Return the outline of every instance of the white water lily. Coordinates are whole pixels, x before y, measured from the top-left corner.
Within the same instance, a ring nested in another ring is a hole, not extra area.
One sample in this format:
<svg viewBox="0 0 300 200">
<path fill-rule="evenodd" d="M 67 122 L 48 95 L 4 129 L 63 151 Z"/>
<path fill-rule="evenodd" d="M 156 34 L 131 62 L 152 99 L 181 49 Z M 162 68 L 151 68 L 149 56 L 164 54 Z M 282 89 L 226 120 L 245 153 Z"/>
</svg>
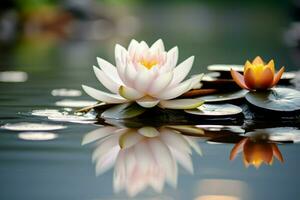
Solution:
<svg viewBox="0 0 300 200">
<path fill-rule="evenodd" d="M 104 92 L 82 84 L 82 86 L 85 92 L 90 96 L 99 101 L 109 104 L 118 104 L 128 102 L 135 102 L 144 107 L 149 108 L 157 105 L 161 107 L 168 108 L 168 101 L 177 97 L 194 88 L 198 88 L 201 86 L 200 82 L 203 74 L 199 74 L 187 80 L 184 80 L 190 71 L 194 61 L 194 55 L 188 58 L 177 66 L 178 54 L 178 48 L 175 47 L 168 51 L 166 51 L 162 40 L 160 38 L 150 47 L 143 41 L 139 43 L 135 40 L 131 41 L 127 50 L 118 43 L 115 47 L 115 55 L 116 67 L 101 58 L 97 58 L 100 68 L 94 66 L 93 68 L 97 78 L 101 82 L 104 87 L 108 89 L 111 93 Z M 195 98 L 186 102 L 181 102 L 180 108 L 176 108 L 172 103 L 172 109 L 191 109 L 199 106 L 203 103 Z"/>
<path fill-rule="evenodd" d="M 177 162 L 189 172 L 193 174 L 193 166 L 191 156 L 193 148 L 197 153 L 201 154 L 200 148 L 194 137 L 184 136 L 174 129 L 165 127 L 157 128 L 152 127 L 132 128 L 118 128 L 110 126 L 106 126 L 95 130 L 85 135 L 81 144 L 85 144 L 97 141 L 96 148 L 93 152 L 92 159 L 95 162 L 97 175 L 102 174 L 114 166 L 114 171 L 113 184 L 115 192 L 119 192 L 125 190 L 129 196 L 134 196 L 141 192 L 149 186 L 159 193 L 163 190 L 165 181 L 168 183 L 175 188 L 177 184 L 178 169 Z"/>
</svg>

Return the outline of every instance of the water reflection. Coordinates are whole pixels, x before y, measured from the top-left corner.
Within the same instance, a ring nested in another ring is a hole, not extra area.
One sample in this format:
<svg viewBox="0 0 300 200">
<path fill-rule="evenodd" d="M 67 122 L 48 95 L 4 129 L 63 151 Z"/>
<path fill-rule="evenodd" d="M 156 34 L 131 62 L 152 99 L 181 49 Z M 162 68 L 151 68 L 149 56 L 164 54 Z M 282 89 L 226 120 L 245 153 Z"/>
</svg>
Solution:
<svg viewBox="0 0 300 200">
<path fill-rule="evenodd" d="M 283 157 L 276 143 L 270 142 L 267 138 L 266 139 L 264 134 L 260 134 L 255 137 L 250 137 L 242 139 L 240 142 L 235 145 L 230 154 L 230 160 L 234 160 L 238 153 L 243 152 L 243 160 L 246 167 L 252 165 L 258 168 L 264 163 L 268 165 L 272 165 L 273 161 L 273 157 L 277 158 L 279 161 L 283 163 L 284 161 Z"/>
<path fill-rule="evenodd" d="M 57 134 L 49 132 L 22 132 L 18 134 L 18 138 L 23 140 L 38 141 L 53 140 L 57 138 L 58 136 Z"/>
<path fill-rule="evenodd" d="M 97 176 L 102 174 L 114 166 L 113 186 L 115 192 L 119 192 L 125 190 L 129 196 L 134 196 L 151 186 L 153 190 L 160 193 L 164 189 L 165 182 L 174 187 L 177 185 L 178 169 L 179 164 L 187 171 L 192 174 L 194 170 L 191 155 L 193 150 L 201 156 L 201 150 L 199 145 L 194 137 L 182 135 L 179 131 L 169 127 L 151 127 L 147 126 L 143 127 L 135 128 L 104 126 L 85 135 L 81 144 L 86 144 L 97 141 L 95 150 L 93 152 L 92 158 L 95 163 Z"/>
<path fill-rule="evenodd" d="M 245 182 L 237 180 L 223 179 L 206 179 L 199 181 L 199 183 L 197 186 L 197 196 L 194 200 L 241 200 L 250 199 L 249 196 L 249 188 L 247 184 Z"/>
<path fill-rule="evenodd" d="M 27 73 L 20 71 L 2 71 L 4 72 L 0 72 L 0 82 L 26 82 L 28 78 L 28 77 Z"/>
<path fill-rule="evenodd" d="M 67 89 L 64 88 L 60 89 L 55 89 L 51 91 L 52 96 L 63 96 L 70 97 L 81 96 L 82 94 L 83 93 L 79 90 L 71 89 Z"/>
<path fill-rule="evenodd" d="M 155 193 L 163 193 L 165 185 L 169 185 L 176 189 L 179 170 L 179 165 L 190 174 L 194 174 L 194 169 L 192 157 L 192 152 L 197 152 L 193 158 L 195 158 L 202 154 L 200 147 L 201 142 L 205 144 L 204 146 L 215 144 L 226 144 L 229 148 L 225 154 L 229 155 L 227 162 L 236 158 L 241 153 L 246 167 L 252 165 L 258 169 L 262 164 L 271 165 L 276 158 L 281 163 L 285 162 L 283 156 L 278 146 L 281 144 L 299 142 L 300 130 L 297 128 L 286 127 L 251 130 L 244 126 L 207 124 L 199 125 L 176 125 L 144 126 L 139 123 L 124 121 L 107 120 L 99 122 L 101 127 L 84 135 L 82 141 L 82 145 L 92 144 L 94 147 L 92 155 L 92 160 L 95 165 L 96 175 L 102 175 L 113 167 L 113 188 L 115 193 L 125 191 L 131 198 L 151 187 Z M 202 179 L 199 184 L 196 195 L 194 199 L 200 200 L 219 199 L 227 199 L 231 200 L 246 199 L 250 199 L 247 184 L 241 180 L 217 179 Z M 234 144 L 233 149 L 227 144 Z"/>
</svg>

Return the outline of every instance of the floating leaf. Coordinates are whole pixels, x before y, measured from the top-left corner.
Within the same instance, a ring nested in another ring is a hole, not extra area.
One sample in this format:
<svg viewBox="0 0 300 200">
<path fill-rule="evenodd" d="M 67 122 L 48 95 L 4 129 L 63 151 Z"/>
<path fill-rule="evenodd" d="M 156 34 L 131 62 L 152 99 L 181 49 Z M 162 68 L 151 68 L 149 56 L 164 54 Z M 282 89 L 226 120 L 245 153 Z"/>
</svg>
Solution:
<svg viewBox="0 0 300 200">
<path fill-rule="evenodd" d="M 104 111 L 101 115 L 102 118 L 122 119 L 126 119 L 131 118 L 138 116 L 142 114 L 146 111 L 146 109 L 136 104 L 125 103 L 127 104 L 122 104 L 114 106 Z"/>
<path fill-rule="evenodd" d="M 243 65 L 239 65 L 233 64 L 232 65 L 228 64 L 216 64 L 214 65 L 210 65 L 206 68 L 210 71 L 225 72 L 230 72 L 231 69 L 236 70 L 234 71 L 242 72 L 244 71 L 244 67 Z"/>
<path fill-rule="evenodd" d="M 296 143 L 300 142 L 300 130 L 294 127 L 279 127 L 277 128 L 272 128 L 262 129 L 258 129 L 252 132 L 248 132 L 245 136 L 250 137 L 262 137 L 264 136 L 267 140 L 276 142 L 285 143 Z"/>
<path fill-rule="evenodd" d="M 295 78 L 296 78 L 296 73 L 294 72 L 284 72 L 282 76 L 281 75 L 281 80 L 291 80 Z"/>
<path fill-rule="evenodd" d="M 211 102 L 209 103 L 216 102 L 220 102 L 225 101 L 234 100 L 242 98 L 244 98 L 246 94 L 249 91 L 245 90 L 239 90 L 241 91 L 225 93 L 220 93 L 212 95 L 209 95 L 197 98 L 203 100 L 205 102 Z"/>
<path fill-rule="evenodd" d="M 205 116 L 227 116 L 236 115 L 242 113 L 242 109 L 240 107 L 230 104 L 204 104 L 204 105 L 192 110 L 186 110 L 184 111 L 190 114 Z"/>
<path fill-rule="evenodd" d="M 170 109 L 193 109 L 200 106 L 204 103 L 204 101 L 197 99 L 175 99 L 177 100 L 173 100 L 161 101 L 159 104 L 160 107 Z"/>
<path fill-rule="evenodd" d="M 288 88 L 273 88 L 267 91 L 260 91 L 250 92 L 246 94 L 246 100 L 251 104 L 260 108 L 275 111 L 287 112 L 300 110 L 300 92 L 296 90 Z"/>
<path fill-rule="evenodd" d="M 202 81 L 206 81 L 215 80 L 220 77 L 221 74 L 218 72 L 208 72 L 210 73 L 205 73 L 205 74 L 201 80 Z"/>
</svg>

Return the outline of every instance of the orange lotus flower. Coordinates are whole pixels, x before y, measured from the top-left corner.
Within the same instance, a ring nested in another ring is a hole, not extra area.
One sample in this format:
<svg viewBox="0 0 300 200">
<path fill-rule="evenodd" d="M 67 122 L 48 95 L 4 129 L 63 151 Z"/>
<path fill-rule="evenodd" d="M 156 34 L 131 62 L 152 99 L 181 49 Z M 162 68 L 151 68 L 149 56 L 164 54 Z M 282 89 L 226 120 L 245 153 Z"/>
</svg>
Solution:
<svg viewBox="0 0 300 200">
<path fill-rule="evenodd" d="M 271 143 L 267 141 L 261 140 L 254 140 L 250 138 L 245 138 L 235 145 L 230 154 L 230 160 L 232 160 L 236 157 L 239 152 L 243 151 L 243 158 L 245 166 L 247 167 L 250 165 L 252 165 L 258 168 L 260 167 L 262 163 L 269 164 L 267 165 L 272 165 L 273 161 L 273 156 L 277 158 L 280 162 L 284 162 L 283 157 L 280 151 L 275 143 Z"/>
<path fill-rule="evenodd" d="M 231 75 L 235 82 L 241 87 L 248 90 L 262 90 L 270 88 L 277 84 L 281 77 L 285 69 L 283 66 L 275 75 L 275 70 L 274 61 L 272 60 L 267 64 L 265 64 L 261 57 L 257 56 L 253 61 L 252 63 L 248 61 L 246 61 L 244 68 L 244 76 L 237 72 L 232 69 L 231 70 Z"/>
</svg>

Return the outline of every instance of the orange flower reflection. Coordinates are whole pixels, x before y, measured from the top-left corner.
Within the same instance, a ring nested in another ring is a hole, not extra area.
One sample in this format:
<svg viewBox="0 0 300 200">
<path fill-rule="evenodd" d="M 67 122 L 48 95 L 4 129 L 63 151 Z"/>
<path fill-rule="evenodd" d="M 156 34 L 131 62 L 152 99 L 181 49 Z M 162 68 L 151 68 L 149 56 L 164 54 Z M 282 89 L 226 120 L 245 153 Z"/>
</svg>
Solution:
<svg viewBox="0 0 300 200">
<path fill-rule="evenodd" d="M 264 140 L 258 139 L 258 140 L 251 138 L 245 138 L 235 145 L 230 154 L 230 160 L 232 160 L 236 157 L 239 152 L 243 151 L 243 158 L 245 166 L 247 167 L 250 165 L 252 165 L 258 168 L 260 167 L 262 163 L 269 164 L 267 165 L 272 165 L 273 161 L 273 156 L 275 157 L 282 163 L 284 162 L 283 157 L 280 151 L 277 146 L 277 144 L 269 142 L 270 141 Z"/>
<path fill-rule="evenodd" d="M 248 61 L 246 61 L 244 68 L 244 76 L 237 72 L 232 69 L 231 70 L 231 75 L 235 82 L 242 88 L 249 90 L 262 90 L 270 88 L 276 85 L 280 79 L 285 69 L 283 66 L 275 75 L 275 70 L 274 61 L 272 60 L 267 64 L 265 64 L 261 57 L 257 56 L 253 61 L 252 63 Z"/>
</svg>

